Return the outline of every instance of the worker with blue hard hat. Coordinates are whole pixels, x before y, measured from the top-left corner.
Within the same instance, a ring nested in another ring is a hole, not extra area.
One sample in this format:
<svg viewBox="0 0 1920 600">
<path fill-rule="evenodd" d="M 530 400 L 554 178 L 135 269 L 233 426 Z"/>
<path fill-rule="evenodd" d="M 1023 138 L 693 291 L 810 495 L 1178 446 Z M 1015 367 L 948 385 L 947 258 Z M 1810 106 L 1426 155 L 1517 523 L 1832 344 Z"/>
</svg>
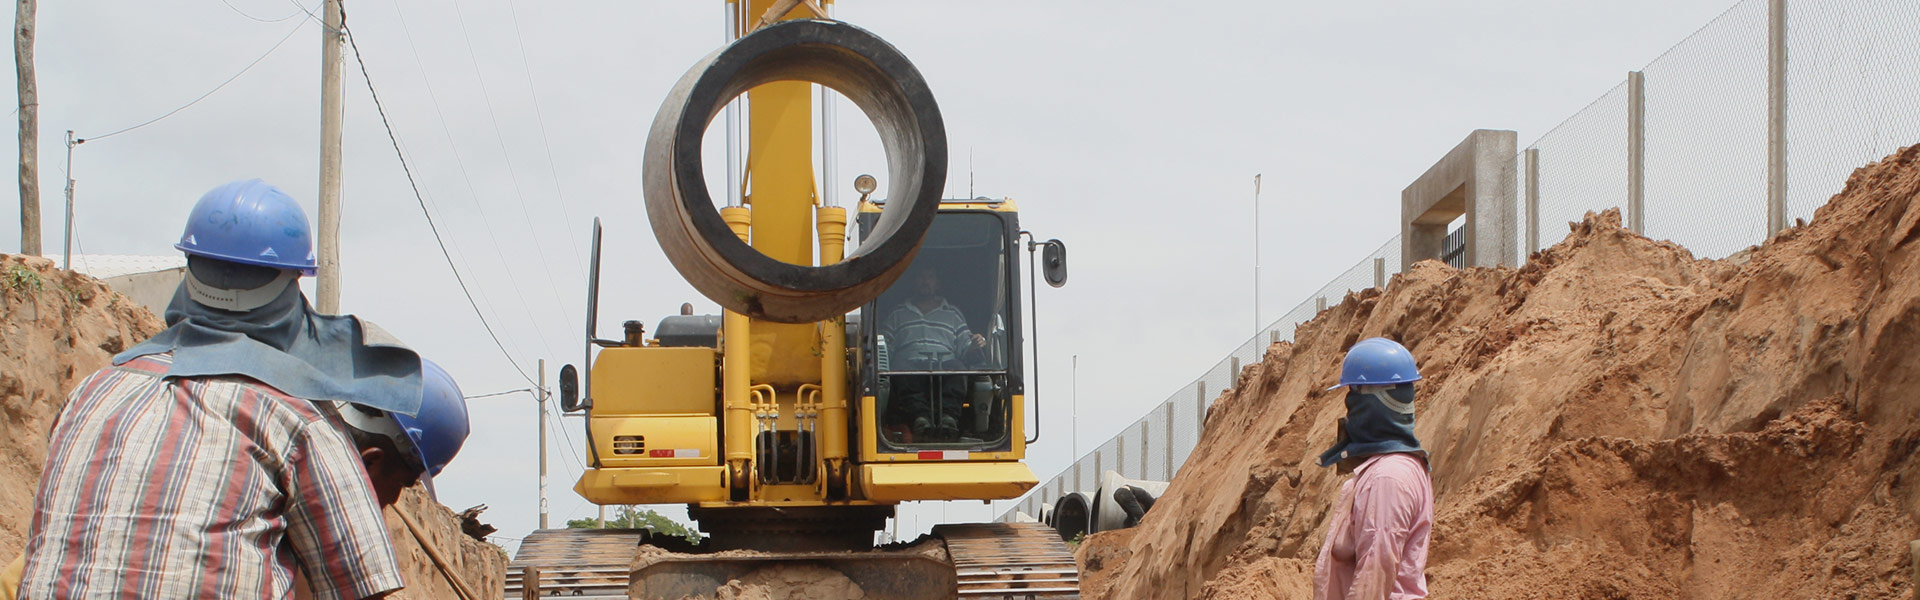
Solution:
<svg viewBox="0 0 1920 600">
<path fill-rule="evenodd" d="M 1422 378 L 1413 355 L 1404 346 L 1387 338 L 1365 338 L 1349 349 L 1343 362 L 1339 383 L 1328 390 L 1346 388 L 1344 417 L 1337 420 L 1335 444 L 1317 458 L 1319 466 L 1338 466 L 1355 474 L 1342 485 L 1315 568 L 1315 599 L 1426 598 L 1425 566 L 1433 521 L 1433 501 L 1429 457 L 1415 434 L 1415 383 Z"/>
<path fill-rule="evenodd" d="M 340 403 L 413 419 L 422 413 L 423 391 L 433 390 L 435 407 L 459 393 L 442 371 L 427 377 L 420 357 L 377 327 L 351 316 L 322 315 L 312 308 L 296 283 L 317 268 L 307 215 L 291 196 L 262 180 L 226 183 L 205 193 L 193 207 L 176 247 L 188 257 L 184 277 L 164 315 L 168 328 L 114 357 L 111 364 L 77 383 L 55 422 L 28 535 L 20 597 L 289 597 L 296 574 L 309 581 L 312 598 L 381 598 L 405 586 L 369 474 L 341 413 L 321 404 Z M 421 433 L 416 459 L 443 427 L 424 423 L 453 412 L 436 410 L 411 425 Z M 464 405 L 457 418 L 464 439 Z"/>
<path fill-rule="evenodd" d="M 394 505 L 403 490 L 418 480 L 430 495 L 435 493 L 433 481 L 459 451 L 470 432 L 470 424 L 465 400 L 457 384 L 448 372 L 430 360 L 422 359 L 424 381 L 422 402 L 417 415 L 383 411 L 361 405 L 341 403 L 335 407 L 359 449 L 375 493 L 382 505 Z"/>
</svg>

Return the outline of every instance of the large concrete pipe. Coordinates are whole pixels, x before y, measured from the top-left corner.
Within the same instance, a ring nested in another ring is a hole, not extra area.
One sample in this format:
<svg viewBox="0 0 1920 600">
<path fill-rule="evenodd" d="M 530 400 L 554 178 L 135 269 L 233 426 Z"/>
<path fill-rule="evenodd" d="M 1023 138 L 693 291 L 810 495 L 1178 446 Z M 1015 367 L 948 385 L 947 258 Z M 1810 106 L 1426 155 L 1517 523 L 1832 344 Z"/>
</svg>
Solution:
<svg viewBox="0 0 1920 600">
<path fill-rule="evenodd" d="M 840 315 L 876 297 L 905 271 L 938 207 L 948 162 L 943 122 L 933 96 L 920 73 L 897 49 L 869 32 L 839 21 L 795 20 L 764 27 L 708 55 L 689 70 L 670 92 L 651 127 L 644 160 L 644 189 L 649 218 L 657 240 L 674 266 L 693 287 L 725 308 L 759 319 L 793 323 L 812 322 Z M 860 107 L 876 127 L 888 160 L 887 202 L 876 227 L 844 261 L 824 266 L 789 264 L 762 254 L 734 235 L 717 213 L 704 179 L 701 148 L 706 128 L 729 101 L 761 83 L 795 80 L 819 83 L 836 90 Z"/>
<path fill-rule="evenodd" d="M 1091 532 L 1110 531 L 1134 526 L 1159 497 L 1163 495 L 1168 486 L 1169 482 L 1129 479 L 1111 470 L 1103 473 L 1100 486 L 1094 496 L 1089 520 Z"/>
<path fill-rule="evenodd" d="M 1053 520 L 1051 524 L 1064 540 L 1072 540 L 1082 535 L 1091 533 L 1093 495 L 1086 492 L 1071 492 L 1062 496 L 1056 504 L 1052 514 Z"/>
</svg>

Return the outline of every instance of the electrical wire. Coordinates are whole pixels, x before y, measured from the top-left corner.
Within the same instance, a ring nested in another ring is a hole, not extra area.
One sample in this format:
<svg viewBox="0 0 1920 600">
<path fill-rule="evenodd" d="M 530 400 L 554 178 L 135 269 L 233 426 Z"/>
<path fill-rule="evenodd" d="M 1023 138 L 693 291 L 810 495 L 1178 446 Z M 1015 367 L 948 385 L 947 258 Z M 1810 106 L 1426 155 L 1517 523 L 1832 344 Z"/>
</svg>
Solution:
<svg viewBox="0 0 1920 600">
<path fill-rule="evenodd" d="M 567 200 L 562 187 L 553 156 L 551 143 L 544 123 L 544 119 L 538 98 L 537 87 L 532 74 L 530 61 L 527 56 L 524 38 L 513 3 L 510 1 L 505 3 L 509 9 L 510 19 L 515 29 L 517 46 L 520 52 L 527 81 L 534 114 L 547 160 L 550 175 L 554 183 L 554 191 L 566 223 L 572 223 Z M 576 265 L 585 265 L 585 257 L 580 244 L 571 227 L 565 227 L 576 257 Z"/>
<path fill-rule="evenodd" d="M 564 424 L 559 415 L 549 411 L 548 416 L 552 421 L 552 426 L 561 433 L 562 437 L 565 441 L 570 455 L 574 460 L 576 465 L 583 471 L 586 467 L 578 452 L 578 446 L 574 444 Z"/>
<path fill-rule="evenodd" d="M 301 4 L 296 0 L 287 0 L 289 4 L 295 7 L 304 13 L 311 19 L 321 24 L 323 29 L 327 29 L 324 18 L 314 12 L 314 9 L 310 9 Z M 341 7 L 342 27 L 333 33 L 339 33 L 343 35 L 346 33 L 345 18 L 345 10 L 344 5 Z"/>
<path fill-rule="evenodd" d="M 301 29 L 310 18 L 303 20 L 294 26 L 291 30 L 270 48 L 239 71 L 212 89 L 189 102 L 162 115 L 138 124 L 104 134 L 77 139 L 77 142 L 94 141 L 107 138 L 141 128 L 169 117 L 194 105 L 216 93 L 249 71 L 272 54 L 301 30 Z"/>
<path fill-rule="evenodd" d="M 424 62 L 412 37 L 400 3 L 394 0 L 395 13 L 414 55 L 422 70 L 422 79 L 439 119 L 442 129 L 470 195 L 474 200 L 474 209 L 496 252 L 500 267 L 511 275 L 511 270 L 506 266 L 510 263 L 505 256 L 502 243 L 492 228 L 479 194 L 452 135 L 451 128 L 439 103 L 430 78 L 425 71 Z M 537 322 L 521 285 L 514 285 L 513 289 L 522 306 L 528 324 Z M 549 354 L 553 354 L 551 345 L 544 336 L 544 330 L 536 328 L 536 332 Z"/>
<path fill-rule="evenodd" d="M 534 388 L 521 388 L 517 389 L 503 391 L 469 396 L 465 396 L 463 400 L 470 400 L 484 398 L 501 396 L 519 393 L 531 393 L 537 390 Z"/>
<path fill-rule="evenodd" d="M 483 73 L 479 65 L 470 32 L 466 25 L 459 3 L 455 3 L 453 9 L 468 50 L 469 57 L 482 93 L 483 102 L 488 111 L 499 148 L 506 165 L 514 196 L 520 206 L 528 233 L 541 264 L 554 264 L 544 255 L 544 244 L 540 243 L 540 239 L 519 182 L 507 144 Z M 553 269 L 540 269 L 549 282 L 548 291 L 564 319 L 568 311 L 568 304 L 560 299 L 558 292 L 560 286 L 553 278 Z M 545 345 L 544 330 L 540 330 Z"/>
<path fill-rule="evenodd" d="M 234 12 L 239 15 L 252 20 L 265 23 L 271 23 L 284 21 L 300 15 L 305 9 L 296 5 L 296 7 L 301 9 L 277 19 L 265 19 L 256 17 L 241 10 L 235 6 L 228 0 L 221 0 L 221 2 Z"/>
<path fill-rule="evenodd" d="M 538 386 L 513 357 L 485 317 L 460 273 L 455 265 L 423 196 L 378 95 L 353 35 L 348 31 L 346 37 L 355 57 L 384 128 L 395 150 L 410 186 L 423 212 L 433 236 L 461 290 L 492 340 L 505 358 L 520 376 L 529 383 Z"/>
</svg>

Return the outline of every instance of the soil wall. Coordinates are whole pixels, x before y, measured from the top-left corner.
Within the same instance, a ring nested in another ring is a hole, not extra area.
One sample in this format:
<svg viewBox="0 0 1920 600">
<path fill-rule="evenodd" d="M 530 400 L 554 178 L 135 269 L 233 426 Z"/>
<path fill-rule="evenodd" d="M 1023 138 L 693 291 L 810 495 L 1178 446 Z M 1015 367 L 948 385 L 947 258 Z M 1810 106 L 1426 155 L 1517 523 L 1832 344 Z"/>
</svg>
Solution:
<svg viewBox="0 0 1920 600">
<path fill-rule="evenodd" d="M 1812 222 L 1783 231 L 1765 244 L 1724 260 L 1696 260 L 1684 248 L 1623 230 L 1617 211 L 1588 215 L 1561 243 L 1534 255 L 1524 267 L 1453 269 L 1429 260 L 1394 278 L 1386 288 L 1355 293 L 1298 329 L 1295 342 L 1274 345 L 1212 406 L 1201 442 L 1168 491 L 1137 529 L 1092 536 L 1080 551 L 1089 598 L 1311 598 L 1311 570 L 1342 477 L 1314 464 L 1344 412 L 1341 392 L 1330 391 L 1346 348 L 1363 337 L 1386 336 L 1407 345 L 1422 364 L 1416 432 L 1433 455 L 1436 516 L 1428 574 L 1434 598 L 1904 598 L 1913 594 L 1908 543 L 1919 536 L 1920 360 L 1920 146 L 1858 170 Z"/>
</svg>

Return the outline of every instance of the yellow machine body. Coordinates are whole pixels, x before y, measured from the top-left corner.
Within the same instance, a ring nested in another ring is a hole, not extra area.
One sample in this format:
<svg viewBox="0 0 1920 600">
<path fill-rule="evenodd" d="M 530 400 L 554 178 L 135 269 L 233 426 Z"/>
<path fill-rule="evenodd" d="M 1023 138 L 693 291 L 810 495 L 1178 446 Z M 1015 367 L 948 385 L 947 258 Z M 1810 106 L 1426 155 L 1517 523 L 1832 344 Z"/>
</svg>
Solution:
<svg viewBox="0 0 1920 600">
<path fill-rule="evenodd" d="M 1003 448 L 987 451 L 887 449 L 877 434 L 882 428 L 876 395 L 851 388 L 848 376 L 861 372 L 863 349 L 848 347 L 846 318 L 799 324 L 768 322 L 725 310 L 712 347 L 669 347 L 655 340 L 601 350 L 589 371 L 591 462 L 574 489 L 596 505 L 686 503 L 703 508 L 877 506 L 917 500 L 991 500 L 1016 498 L 1039 483 L 1024 463 L 1025 396 L 1015 389 L 998 427 L 1011 433 Z M 793 264 L 827 266 L 843 259 L 849 218 L 845 208 L 823 206 L 813 163 L 814 87 L 806 82 L 776 81 L 749 90 L 748 144 L 742 206 L 723 207 L 720 215 L 736 235 L 767 257 Z M 944 204 L 941 212 L 1005 213 L 1012 224 L 1013 202 L 979 200 Z M 769 443 L 776 450 L 803 442 L 809 449 L 790 465 L 767 466 Z M 749 25 L 778 0 L 737 0 Z M 863 200 L 855 214 L 878 214 L 880 206 Z M 785 18 L 809 16 L 803 4 Z M 1019 265 L 1008 259 L 1001 272 Z"/>
</svg>

